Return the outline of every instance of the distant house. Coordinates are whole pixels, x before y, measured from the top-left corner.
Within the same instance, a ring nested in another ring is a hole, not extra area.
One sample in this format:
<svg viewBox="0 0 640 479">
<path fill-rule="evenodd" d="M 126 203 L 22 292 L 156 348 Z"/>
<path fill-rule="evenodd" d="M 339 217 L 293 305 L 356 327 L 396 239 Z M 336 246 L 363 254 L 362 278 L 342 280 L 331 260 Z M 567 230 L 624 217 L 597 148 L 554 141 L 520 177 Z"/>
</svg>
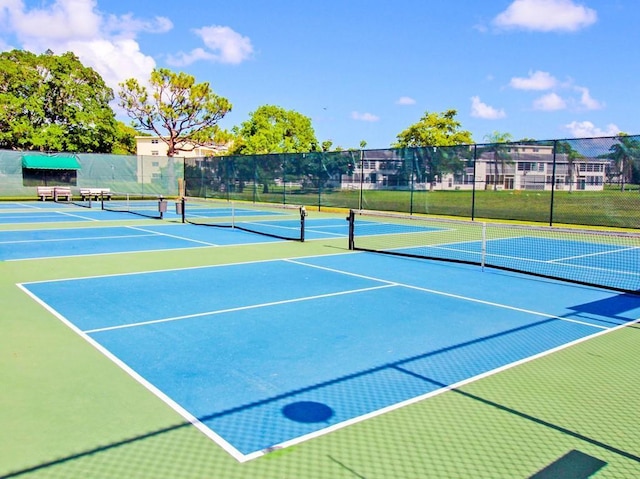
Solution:
<svg viewBox="0 0 640 479">
<path fill-rule="evenodd" d="M 168 145 L 158 136 L 136 136 L 136 154 L 139 156 L 156 156 L 167 157 Z M 180 145 L 186 150 L 180 150 L 176 156 L 183 158 L 217 156 L 226 153 L 228 149 L 228 145 L 220 145 L 212 143 L 207 145 L 196 146 L 192 144 L 187 143 Z"/>
<path fill-rule="evenodd" d="M 170 160 L 167 156 L 168 150 L 167 144 L 158 136 L 136 136 L 136 153 L 138 157 L 137 177 L 145 183 L 148 183 L 158 179 L 161 175 L 163 169 L 169 165 Z M 219 145 L 213 144 L 207 145 L 195 146 L 191 144 L 184 144 L 185 149 L 178 152 L 173 158 L 199 158 L 211 156 L 218 156 L 226 153 L 228 149 L 228 145 Z"/>
<path fill-rule="evenodd" d="M 610 164 L 609 159 L 581 157 L 570 161 L 567 154 L 556 153 L 555 158 L 552 146 L 542 145 L 506 144 L 491 148 L 478 149 L 478 156 L 474 164 L 473 158 L 459 158 L 460 163 L 455 172 L 445 171 L 434 171 L 432 175 L 417 172 L 411 177 L 410 168 L 405 167 L 408 160 L 401 156 L 401 150 L 377 150 L 363 151 L 361 162 L 351 175 L 341 175 L 341 187 L 346 188 L 383 189 L 446 190 L 470 190 L 474 188 L 492 190 L 550 190 L 554 188 L 554 176 L 556 190 L 603 190 L 607 169 Z"/>
</svg>

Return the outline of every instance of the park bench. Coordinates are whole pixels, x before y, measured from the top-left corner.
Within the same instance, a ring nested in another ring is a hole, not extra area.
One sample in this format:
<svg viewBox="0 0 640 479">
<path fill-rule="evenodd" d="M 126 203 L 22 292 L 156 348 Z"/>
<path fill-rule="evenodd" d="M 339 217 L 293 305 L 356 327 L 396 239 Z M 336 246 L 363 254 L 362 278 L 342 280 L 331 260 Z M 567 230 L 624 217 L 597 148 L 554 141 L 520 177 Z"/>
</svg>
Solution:
<svg viewBox="0 0 640 479">
<path fill-rule="evenodd" d="M 72 193 L 70 187 L 57 186 L 53 188 L 54 201 L 61 201 L 63 198 L 67 201 L 71 201 L 72 197 Z"/>
<path fill-rule="evenodd" d="M 85 201 L 91 199 L 99 200 L 103 197 L 106 199 L 110 199 L 112 195 L 109 188 L 81 188 L 80 193 L 82 200 Z"/>
<path fill-rule="evenodd" d="M 54 188 L 52 187 L 38 186 L 37 189 L 37 194 L 38 198 L 42 201 L 44 201 L 49 198 L 49 199 L 53 199 L 54 197 Z"/>
</svg>

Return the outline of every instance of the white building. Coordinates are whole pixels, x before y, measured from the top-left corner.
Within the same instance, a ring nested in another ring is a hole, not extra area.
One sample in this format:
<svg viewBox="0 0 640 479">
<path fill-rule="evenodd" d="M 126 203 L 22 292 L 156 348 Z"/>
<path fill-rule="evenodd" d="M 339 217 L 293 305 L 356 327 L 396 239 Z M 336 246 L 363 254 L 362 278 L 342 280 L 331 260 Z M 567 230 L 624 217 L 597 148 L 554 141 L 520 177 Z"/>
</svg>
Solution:
<svg viewBox="0 0 640 479">
<path fill-rule="evenodd" d="M 155 156 L 166 157 L 168 150 L 167 143 L 157 136 L 136 136 L 136 154 L 139 156 Z M 189 143 L 179 145 L 186 150 L 180 150 L 176 156 L 183 158 L 217 156 L 225 153 L 228 149 L 227 145 L 210 144 L 197 146 Z"/>
<path fill-rule="evenodd" d="M 439 172 L 429 179 L 427 175 L 411 174 L 407 172 L 405 163 L 412 160 L 400 156 L 401 150 L 377 150 L 363 151 L 361 163 L 354 171 L 352 175 L 342 175 L 341 182 L 343 188 L 379 189 L 448 190 L 468 190 L 475 189 L 516 190 L 552 190 L 555 176 L 555 190 L 602 190 L 605 182 L 607 167 L 611 161 L 605 158 L 577 158 L 570 161 L 568 155 L 563 153 L 556 153 L 554 158 L 553 146 L 542 145 L 506 144 L 493 149 L 478 147 L 478 155 L 474 165 L 472 148 L 468 150 L 469 158 L 458 158 L 459 163 L 453 172 Z M 434 157 L 437 158 L 437 150 L 434 148 Z"/>
<path fill-rule="evenodd" d="M 218 156 L 228 151 L 228 145 L 219 145 L 213 144 L 197 146 L 188 143 L 181 145 L 187 149 L 178 151 L 178 154 L 171 159 L 167 157 L 168 149 L 167 143 L 157 136 L 136 136 L 136 153 L 138 157 L 137 176 L 142 183 L 149 183 L 158 179 L 162 173 L 169 165 L 177 159 L 199 157 Z"/>
</svg>

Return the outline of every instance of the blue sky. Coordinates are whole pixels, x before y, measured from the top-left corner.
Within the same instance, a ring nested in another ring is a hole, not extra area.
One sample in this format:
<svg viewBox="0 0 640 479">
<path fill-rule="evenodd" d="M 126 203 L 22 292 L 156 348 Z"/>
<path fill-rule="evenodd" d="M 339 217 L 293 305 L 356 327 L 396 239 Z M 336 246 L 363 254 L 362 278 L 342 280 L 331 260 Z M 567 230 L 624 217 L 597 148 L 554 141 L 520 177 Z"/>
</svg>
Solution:
<svg viewBox="0 0 640 479">
<path fill-rule="evenodd" d="M 481 143 L 493 132 L 509 133 L 515 138 L 554 139 L 640 133 L 640 67 L 635 50 L 640 43 L 640 2 L 636 0 L 340 0 L 307 1 L 293 0 L 176 1 L 172 0 L 0 0 L 0 50 L 17 48 L 39 53 L 51 48 L 57 55 L 71 50 L 100 73 L 117 94 L 119 82 L 134 76 L 144 82 L 153 68 L 164 67 L 192 74 L 198 82 L 209 82 L 216 93 L 230 99 L 234 109 L 220 124 L 226 129 L 242 123 L 261 105 L 272 104 L 310 116 L 318 141 L 331 140 L 336 147 L 357 147 L 363 139 L 369 148 L 388 148 L 398 134 L 426 113 L 456 109 L 463 129 L 471 131 L 475 142 Z"/>
</svg>

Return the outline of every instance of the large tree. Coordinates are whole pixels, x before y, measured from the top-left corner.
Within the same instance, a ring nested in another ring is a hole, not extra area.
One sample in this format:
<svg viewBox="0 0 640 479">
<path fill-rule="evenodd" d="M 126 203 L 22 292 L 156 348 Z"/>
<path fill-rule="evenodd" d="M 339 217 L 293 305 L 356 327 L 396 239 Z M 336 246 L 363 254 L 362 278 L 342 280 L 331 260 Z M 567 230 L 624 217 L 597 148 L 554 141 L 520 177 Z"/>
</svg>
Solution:
<svg viewBox="0 0 640 479">
<path fill-rule="evenodd" d="M 461 129 L 461 123 L 455 118 L 458 111 L 451 109 L 440 113 L 426 112 L 418 122 L 412 125 L 397 135 L 397 141 L 391 146 L 397 148 L 414 148 L 413 152 L 403 152 L 404 158 L 412 158 L 411 163 L 404 162 L 405 168 L 409 167 L 419 181 L 427 180 L 432 188 L 437 177 L 447 173 L 459 173 L 463 168 L 457 149 L 445 148 L 441 150 L 437 147 L 450 147 L 460 145 L 468 145 L 473 143 L 471 132 Z"/>
<path fill-rule="evenodd" d="M 0 53 L 0 148 L 49 151 L 94 152 L 110 153 L 117 136 L 115 115 L 108 103 L 114 98 L 112 89 L 107 87 L 100 75 L 92 69 L 84 66 L 71 51 L 57 57 L 50 50 L 40 56 L 21 49 Z"/>
<path fill-rule="evenodd" d="M 256 160 L 239 158 L 237 164 L 239 170 L 254 175 L 253 180 L 262 183 L 266 192 L 276 176 L 298 175 L 304 176 L 314 169 L 314 155 L 303 154 L 293 160 L 290 156 L 278 155 L 282 153 L 303 153 L 319 150 L 318 143 L 312 126 L 311 119 L 298 112 L 273 105 L 262 105 L 250 114 L 249 119 L 233 129 L 235 137 L 231 153 L 239 155 L 260 155 Z"/>
<path fill-rule="evenodd" d="M 506 164 L 513 164 L 513 161 L 505 145 L 513 140 L 513 136 L 507 132 L 494 131 L 490 134 L 485 135 L 484 139 L 489 145 L 480 149 L 490 153 L 492 157 L 494 169 L 493 180 L 493 190 L 496 191 L 501 179 L 504 186 L 505 178 Z"/>
<path fill-rule="evenodd" d="M 450 146 L 473 143 L 472 135 L 469 131 L 461 129 L 461 123 L 456 119 L 457 111 L 452 109 L 440 113 L 426 112 L 417 123 L 413 124 L 397 135 L 397 141 L 391 147 L 427 147 Z"/>
<path fill-rule="evenodd" d="M 168 145 L 168 157 L 176 156 L 180 151 L 190 151 L 199 146 L 212 144 L 215 140 L 218 123 L 233 107 L 227 99 L 216 94 L 207 82 L 197 84 L 193 76 L 183 73 L 176 73 L 166 69 L 155 69 L 151 74 L 149 83 L 151 92 L 133 77 L 120 84 L 119 104 L 133 120 L 135 128 L 153 133 Z"/>
<path fill-rule="evenodd" d="M 318 143 L 309 117 L 293 110 L 289 110 L 273 105 L 263 105 L 250 114 L 250 118 L 234 129 L 236 138 L 232 153 L 247 155 L 252 154 L 287 153 L 305 152 L 317 150 Z"/>
<path fill-rule="evenodd" d="M 136 139 L 135 137 L 140 134 L 134 128 L 118 120 L 117 125 L 117 135 L 112 149 L 112 153 L 126 155 L 136 155 L 137 150 Z"/>
<path fill-rule="evenodd" d="M 636 163 L 640 155 L 640 142 L 637 137 L 631 137 L 624 133 L 620 133 L 617 138 L 617 142 L 610 147 L 610 158 L 614 160 L 620 185 L 620 191 L 624 191 L 626 182 L 633 181 L 634 171 L 637 167 Z"/>
</svg>

